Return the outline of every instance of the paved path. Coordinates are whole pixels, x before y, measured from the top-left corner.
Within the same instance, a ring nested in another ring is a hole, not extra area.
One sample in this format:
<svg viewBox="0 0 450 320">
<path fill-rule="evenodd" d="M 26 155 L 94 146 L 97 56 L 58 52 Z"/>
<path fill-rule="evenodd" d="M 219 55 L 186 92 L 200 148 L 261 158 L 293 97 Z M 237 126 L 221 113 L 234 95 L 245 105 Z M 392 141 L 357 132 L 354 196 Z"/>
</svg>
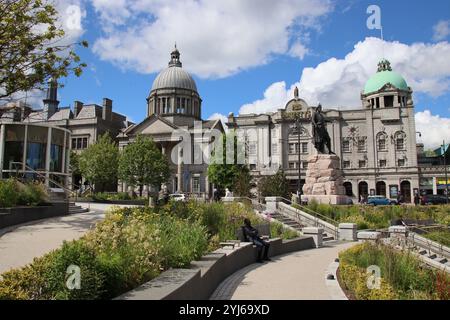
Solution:
<svg viewBox="0 0 450 320">
<path fill-rule="evenodd" d="M 253 300 L 265 299 L 272 300 L 327 300 L 332 299 L 332 297 L 326 283 L 326 276 L 327 270 L 330 265 L 338 256 L 338 252 L 356 244 L 356 242 L 346 243 L 335 242 L 318 249 L 311 249 L 292 253 L 276 257 L 272 259 L 274 261 L 261 264 L 252 264 L 238 271 L 222 282 L 211 297 L 211 299 L 230 300 L 246 299 Z"/>
<path fill-rule="evenodd" d="M 97 210 L 89 212 L 42 220 L 15 228 L 0 236 L 0 274 L 12 268 L 20 267 L 32 262 L 33 258 L 41 256 L 61 246 L 64 240 L 72 240 L 80 237 L 100 220 L 104 218 L 104 212 Z"/>
</svg>

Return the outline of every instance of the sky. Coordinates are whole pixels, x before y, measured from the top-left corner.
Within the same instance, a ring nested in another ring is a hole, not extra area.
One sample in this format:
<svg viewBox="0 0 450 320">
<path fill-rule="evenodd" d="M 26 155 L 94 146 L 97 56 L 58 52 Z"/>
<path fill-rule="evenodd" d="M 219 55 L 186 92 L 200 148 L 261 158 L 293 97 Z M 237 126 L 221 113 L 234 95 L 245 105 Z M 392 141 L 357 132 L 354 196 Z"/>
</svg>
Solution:
<svg viewBox="0 0 450 320">
<path fill-rule="evenodd" d="M 293 95 L 293 88 L 298 85 L 301 97 L 310 105 L 322 104 L 324 108 L 352 109 L 361 108 L 360 94 L 366 82 L 376 71 L 378 61 L 384 57 L 390 61 L 394 70 L 402 75 L 414 92 L 416 126 L 423 136 L 417 140 L 424 143 L 427 148 L 437 147 L 445 139 L 450 140 L 450 0 L 347 1 L 329 0 L 61 0 L 55 0 L 61 15 L 60 21 L 67 33 L 67 41 L 88 40 L 90 48 L 78 50 L 79 55 L 88 65 L 80 79 L 73 76 L 60 80 L 65 87 L 59 90 L 60 106 L 73 106 L 74 100 L 100 104 L 105 96 L 113 100 L 113 110 L 127 116 L 131 121 L 140 122 L 146 117 L 146 100 L 156 75 L 167 66 L 175 41 L 180 52 L 183 68 L 193 75 L 202 99 L 202 118 L 223 118 L 231 112 L 235 114 L 272 112 L 284 106 Z M 367 21 L 372 15 L 366 11 L 370 5 L 377 5 L 380 9 L 384 40 L 379 29 L 368 29 Z"/>
</svg>

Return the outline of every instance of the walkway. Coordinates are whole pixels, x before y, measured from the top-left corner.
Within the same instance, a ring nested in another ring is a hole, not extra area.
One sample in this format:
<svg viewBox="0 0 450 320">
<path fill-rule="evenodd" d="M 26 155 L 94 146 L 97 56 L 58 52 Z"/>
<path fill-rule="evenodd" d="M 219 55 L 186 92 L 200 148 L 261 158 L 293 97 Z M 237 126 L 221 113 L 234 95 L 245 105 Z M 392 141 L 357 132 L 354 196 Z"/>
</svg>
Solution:
<svg viewBox="0 0 450 320">
<path fill-rule="evenodd" d="M 332 297 L 326 283 L 327 270 L 329 266 L 338 256 L 338 252 L 347 249 L 358 242 L 345 243 L 335 242 L 333 243 L 327 243 L 323 248 L 300 251 L 276 257 L 270 262 L 262 264 L 252 264 L 238 271 L 222 282 L 211 297 L 214 300 L 237 300 L 241 299 L 246 300 L 330 300 Z"/>
<path fill-rule="evenodd" d="M 32 262 L 34 257 L 39 257 L 61 246 L 64 240 L 71 240 L 78 239 L 99 221 L 103 219 L 104 215 L 103 211 L 97 210 L 94 211 L 66 216 L 47 219 L 20 226 L 1 235 L 4 230 L 0 230 L 0 274 L 12 268 L 20 267 Z"/>
</svg>

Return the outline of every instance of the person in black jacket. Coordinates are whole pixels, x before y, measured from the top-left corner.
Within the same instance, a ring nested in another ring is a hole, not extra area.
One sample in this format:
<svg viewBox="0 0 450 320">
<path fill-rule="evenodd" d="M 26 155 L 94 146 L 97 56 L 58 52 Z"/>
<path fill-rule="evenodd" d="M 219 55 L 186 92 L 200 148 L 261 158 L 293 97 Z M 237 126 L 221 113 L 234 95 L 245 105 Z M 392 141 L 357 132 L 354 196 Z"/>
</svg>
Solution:
<svg viewBox="0 0 450 320">
<path fill-rule="evenodd" d="M 244 220 L 244 226 L 242 227 L 245 239 L 246 239 L 256 245 L 258 250 L 258 258 L 257 262 L 263 262 L 264 259 L 268 261 L 272 260 L 268 257 L 268 252 L 270 245 L 270 244 L 262 239 L 258 234 L 258 230 L 254 228 L 251 224 L 250 220 L 247 218 L 245 219 Z"/>
</svg>

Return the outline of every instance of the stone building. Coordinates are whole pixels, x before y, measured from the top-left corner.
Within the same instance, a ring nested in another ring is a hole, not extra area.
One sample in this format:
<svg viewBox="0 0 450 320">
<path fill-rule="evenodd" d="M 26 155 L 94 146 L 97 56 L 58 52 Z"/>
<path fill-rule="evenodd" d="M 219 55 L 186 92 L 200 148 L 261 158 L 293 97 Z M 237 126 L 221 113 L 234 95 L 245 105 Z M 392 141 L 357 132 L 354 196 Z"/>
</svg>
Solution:
<svg viewBox="0 0 450 320">
<path fill-rule="evenodd" d="M 204 157 L 204 152 L 219 132 L 223 134 L 224 130 L 220 120 L 201 120 L 202 100 L 198 92 L 196 84 L 191 75 L 182 68 L 179 51 L 176 47 L 171 54 L 171 58 L 167 68 L 160 72 L 154 81 L 147 100 L 147 116 L 144 120 L 121 131 L 117 136 L 120 150 L 133 141 L 137 135 L 146 135 L 152 137 L 162 151 L 169 159 L 171 170 L 171 177 L 167 185 L 169 192 L 189 193 L 198 196 L 207 197 L 211 194 L 212 188 L 207 177 L 207 164 Z M 124 183 L 119 183 L 118 191 L 128 191 L 131 189 Z M 144 187 L 144 192 L 150 191 L 148 187 Z"/>
<path fill-rule="evenodd" d="M 383 59 L 378 65 L 378 71 L 367 82 L 361 94 L 361 108 L 340 110 L 331 108 L 323 111 L 328 120 L 327 127 L 331 139 L 332 149 L 340 159 L 344 177 L 345 194 L 357 200 L 368 195 L 382 195 L 395 200 L 400 192 L 404 197 L 405 201 L 410 202 L 415 192 L 419 191 L 419 174 L 418 157 L 416 149 L 416 131 L 414 117 L 414 104 L 412 98 L 412 90 L 407 84 L 403 77 L 392 70 L 389 61 Z M 285 107 L 273 113 L 257 114 L 242 114 L 238 116 L 230 113 L 227 124 L 230 128 L 239 128 L 243 133 L 247 150 L 247 158 L 252 174 L 256 177 L 272 174 L 280 167 L 285 171 L 292 191 L 299 190 L 299 171 L 300 173 L 300 188 L 304 183 L 305 175 L 308 164 L 308 157 L 316 153 L 312 140 L 312 132 L 311 115 L 317 106 L 311 106 L 304 100 L 300 98 L 296 89 L 294 100 L 290 100 Z M 300 129 L 296 125 L 296 118 L 301 125 Z M 300 130 L 300 145 L 297 138 Z M 301 160 L 299 164 L 299 152 Z"/>
</svg>

